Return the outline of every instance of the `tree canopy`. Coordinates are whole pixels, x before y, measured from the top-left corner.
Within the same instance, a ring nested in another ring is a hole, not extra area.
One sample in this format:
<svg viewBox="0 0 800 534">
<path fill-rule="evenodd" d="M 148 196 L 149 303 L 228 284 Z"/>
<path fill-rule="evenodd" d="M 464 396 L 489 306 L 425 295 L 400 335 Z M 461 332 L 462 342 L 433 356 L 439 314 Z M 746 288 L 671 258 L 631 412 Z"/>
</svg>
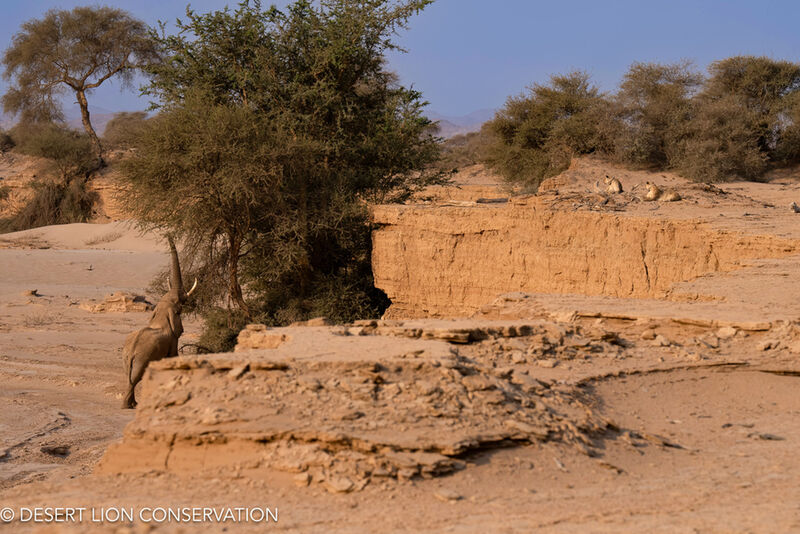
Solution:
<svg viewBox="0 0 800 534">
<path fill-rule="evenodd" d="M 400 201 L 427 184 L 443 182 L 442 174 L 428 168 L 438 155 L 437 139 L 429 134 L 431 123 L 420 114 L 425 104 L 419 92 L 401 86 L 385 65 L 385 51 L 397 48 L 391 39 L 429 0 L 395 2 L 383 0 L 336 0 L 319 3 L 298 0 L 284 11 L 244 2 L 235 9 L 202 14 L 187 11 L 187 20 L 178 22 L 178 34 L 158 37 L 166 59 L 149 70 L 152 82 L 146 89 L 162 112 L 149 122 L 124 170 L 129 202 L 144 225 L 171 231 L 186 238 L 194 252 L 194 264 L 210 288 L 220 288 L 216 295 L 205 294 L 209 303 L 226 296 L 242 314 L 272 323 L 299 319 L 315 313 L 342 320 L 380 312 L 381 296 L 372 286 L 370 267 L 370 230 L 365 203 Z"/>
<path fill-rule="evenodd" d="M 109 7 L 76 7 L 72 11 L 52 9 L 41 18 L 25 21 L 1 59 L 5 67 L 4 78 L 14 82 L 2 99 L 4 110 L 11 113 L 21 113 L 22 121 L 31 122 L 63 119 L 63 112 L 57 96 L 68 89 L 74 92 L 81 111 L 83 125 L 98 156 L 102 153 L 100 141 L 91 124 L 86 95 L 113 76 L 128 84 L 133 80 L 134 69 L 157 60 L 157 50 L 146 25 L 123 10 Z"/>
<path fill-rule="evenodd" d="M 686 123 L 692 112 L 691 98 L 697 93 L 703 81 L 703 76 L 694 70 L 690 62 L 671 64 L 645 63 L 634 63 L 624 76 L 615 100 L 617 116 L 620 120 L 620 128 L 615 140 L 615 151 L 622 161 L 644 166 L 663 167 L 674 165 L 678 158 L 677 150 L 680 142 L 686 135 Z"/>
<path fill-rule="evenodd" d="M 549 84 L 534 84 L 526 94 L 508 98 L 505 106 L 484 127 L 490 140 L 486 150 L 485 160 L 489 165 L 511 181 L 521 182 L 534 189 L 547 177 L 557 174 L 568 167 L 572 153 L 590 153 L 603 150 L 607 142 L 601 118 L 607 103 L 597 88 L 590 83 L 588 74 L 579 71 L 552 76 Z"/>
<path fill-rule="evenodd" d="M 766 57 L 736 56 L 714 62 L 709 66 L 707 77 L 696 71 L 688 61 L 672 64 L 634 63 L 624 75 L 618 93 L 611 95 L 600 94 L 591 84 L 586 74 L 578 72 L 552 77 L 548 85 L 534 84 L 527 94 L 509 98 L 504 106 L 484 127 L 485 146 L 479 150 L 482 160 L 507 179 L 536 188 L 542 180 L 567 168 L 573 155 L 596 154 L 625 163 L 643 167 L 677 170 L 693 180 L 709 182 L 736 179 L 759 179 L 769 168 L 800 162 L 800 64 Z"/>
</svg>

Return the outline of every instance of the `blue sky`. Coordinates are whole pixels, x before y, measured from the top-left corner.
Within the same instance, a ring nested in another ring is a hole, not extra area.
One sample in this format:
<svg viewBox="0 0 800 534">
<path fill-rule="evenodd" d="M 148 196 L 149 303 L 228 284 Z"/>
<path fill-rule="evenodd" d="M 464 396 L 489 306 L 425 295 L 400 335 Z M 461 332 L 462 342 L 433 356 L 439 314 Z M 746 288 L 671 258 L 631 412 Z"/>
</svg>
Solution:
<svg viewBox="0 0 800 534">
<path fill-rule="evenodd" d="M 763 55 L 800 62 L 800 32 L 796 31 L 800 14 L 800 1 L 768 1 L 674 0 L 657 2 L 642 0 L 597 1 L 569 0 L 539 2 L 532 0 L 439 0 L 410 21 L 410 28 L 397 38 L 408 54 L 392 54 L 388 62 L 404 83 L 422 91 L 432 110 L 449 116 L 463 115 L 479 109 L 500 107 L 509 95 L 518 94 L 534 82 L 545 82 L 550 74 L 577 69 L 587 70 L 602 90 L 613 91 L 630 64 L 635 61 L 671 62 L 690 58 L 703 70 L 711 61 L 739 54 Z M 65 8 L 96 3 L 70 0 L 0 0 L 3 15 L 0 19 L 0 47 L 5 48 L 23 21 L 41 16 L 48 8 Z M 188 3 L 184 0 L 110 0 L 102 3 L 126 9 L 149 24 L 182 16 Z M 99 88 L 89 102 L 111 110 L 141 109 L 147 105 L 132 91 L 120 92 L 118 85 Z M 221 8 L 230 3 L 225 0 L 193 0 L 192 7 L 199 13 Z M 0 92 L 5 90 L 5 83 L 0 81 Z"/>
</svg>

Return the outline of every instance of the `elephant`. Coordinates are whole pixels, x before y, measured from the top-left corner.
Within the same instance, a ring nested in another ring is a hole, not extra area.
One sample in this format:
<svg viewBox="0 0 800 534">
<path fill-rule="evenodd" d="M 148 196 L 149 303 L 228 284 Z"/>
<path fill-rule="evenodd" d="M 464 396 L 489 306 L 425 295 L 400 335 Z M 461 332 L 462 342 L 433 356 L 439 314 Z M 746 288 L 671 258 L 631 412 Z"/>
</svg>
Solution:
<svg viewBox="0 0 800 534">
<path fill-rule="evenodd" d="M 134 408 L 137 404 L 134 393 L 135 387 L 141 379 L 149 362 L 178 355 L 178 339 L 183 332 L 181 317 L 182 306 L 197 287 L 197 279 L 188 293 L 184 292 L 177 251 L 172 237 L 168 236 L 171 258 L 168 292 L 163 296 L 156 306 L 150 319 L 148 326 L 130 334 L 126 339 L 123 349 L 125 371 L 128 383 L 128 390 L 123 401 L 123 408 Z"/>
</svg>

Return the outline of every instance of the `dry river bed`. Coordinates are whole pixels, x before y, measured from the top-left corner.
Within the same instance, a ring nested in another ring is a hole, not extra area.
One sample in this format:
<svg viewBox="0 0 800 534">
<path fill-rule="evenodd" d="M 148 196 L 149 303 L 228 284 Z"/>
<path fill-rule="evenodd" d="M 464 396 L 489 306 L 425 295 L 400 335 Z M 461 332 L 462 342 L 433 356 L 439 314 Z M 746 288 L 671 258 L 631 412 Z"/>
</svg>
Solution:
<svg viewBox="0 0 800 534">
<path fill-rule="evenodd" d="M 577 392 L 592 410 L 615 425 L 616 430 L 594 437 L 594 456 L 585 454 L 571 444 L 555 441 L 496 444 L 462 454 L 463 468 L 441 477 L 373 480 L 360 490 L 335 494 L 321 485 L 299 486 L 294 475 L 279 471 L 178 474 L 156 470 L 124 474 L 92 474 L 109 444 L 119 441 L 134 412 L 119 409 L 123 384 L 121 347 L 126 334 L 146 323 L 148 312 L 90 313 L 79 304 L 119 290 L 146 295 L 149 280 L 166 265 L 166 255 L 153 250 L 3 248 L 0 257 L 0 508 L 84 507 L 99 515 L 101 508 L 254 507 L 277 509 L 278 522 L 147 523 L 119 521 L 71 523 L 0 522 L 1 532 L 189 532 L 198 531 L 359 532 L 800 532 L 800 462 L 796 461 L 800 434 L 800 369 L 794 349 L 799 338 L 793 324 L 773 324 L 769 331 L 689 326 L 668 321 L 578 318 L 553 328 L 579 329 L 574 335 L 587 343 L 553 343 L 540 337 L 492 338 L 452 347 L 460 357 L 492 369 L 517 369 L 544 384 Z M 183 342 L 191 342 L 200 330 L 197 321 L 188 317 Z M 35 288 L 38 296 L 22 294 Z"/>
</svg>

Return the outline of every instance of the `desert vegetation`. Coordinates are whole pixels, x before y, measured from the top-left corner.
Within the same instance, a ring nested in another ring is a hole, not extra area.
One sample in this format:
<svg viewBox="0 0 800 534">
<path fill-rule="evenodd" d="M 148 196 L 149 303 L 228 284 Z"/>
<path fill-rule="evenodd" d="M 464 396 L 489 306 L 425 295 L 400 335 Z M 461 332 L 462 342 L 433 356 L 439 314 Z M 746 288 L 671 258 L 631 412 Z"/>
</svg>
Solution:
<svg viewBox="0 0 800 534">
<path fill-rule="evenodd" d="M 177 34 L 156 38 L 166 60 L 151 66 L 147 93 L 157 100 L 160 114 L 143 124 L 135 138 L 133 155 L 122 164 L 125 193 L 130 211 L 145 228 L 173 232 L 186 243 L 188 275 L 201 279 L 196 306 L 208 319 L 208 329 L 223 328 L 224 332 L 208 332 L 202 341 L 217 350 L 225 348 L 244 321 L 283 324 L 323 314 L 337 322 L 378 315 L 388 304 L 382 293 L 374 288 L 370 265 L 371 242 L 367 203 L 401 201 L 425 186 L 443 181 L 443 174 L 431 166 L 437 159 L 439 146 L 421 112 L 423 105 L 419 92 L 402 87 L 385 67 L 384 52 L 396 48 L 390 38 L 428 1 L 357 3 L 342 1 L 318 5 L 301 0 L 282 11 L 244 2 L 235 10 L 199 14 L 189 11 Z"/>
<path fill-rule="evenodd" d="M 102 163 L 102 145 L 91 123 L 87 95 L 113 76 L 129 86 L 136 68 L 159 59 L 146 25 L 121 9 L 99 7 L 77 7 L 70 11 L 55 9 L 50 10 L 40 19 L 33 19 L 24 23 L 3 56 L 4 78 L 12 81 L 12 87 L 1 97 L 4 110 L 11 113 L 20 113 L 23 122 L 43 122 L 63 119 L 62 107 L 57 96 L 68 90 L 73 92 L 81 111 L 82 123 L 97 158 Z"/>
<path fill-rule="evenodd" d="M 0 153 L 8 151 L 14 147 L 14 142 L 9 133 L 1 129 L 0 130 Z"/>
<path fill-rule="evenodd" d="M 485 151 L 487 144 L 487 133 L 483 131 L 464 133 L 442 140 L 440 156 L 436 166 L 445 171 L 452 171 L 463 167 L 482 163 L 485 157 Z"/>
<path fill-rule="evenodd" d="M 31 200 L 2 224 L 5 231 L 58 223 L 81 222 L 89 219 L 94 199 L 86 187 L 107 148 L 130 150 L 120 165 L 125 205 L 143 228 L 173 234 L 184 242 L 186 271 L 201 278 L 201 289 L 192 304 L 218 332 L 209 332 L 202 340 L 217 350 L 229 348 L 231 336 L 246 320 L 282 324 L 322 314 L 339 321 L 377 315 L 389 304 L 372 283 L 367 204 L 399 202 L 426 186 L 446 182 L 445 173 L 436 167 L 441 146 L 423 112 L 422 94 L 399 84 L 395 75 L 386 68 L 385 52 L 397 48 L 392 39 L 411 17 L 429 4 L 429 0 L 359 3 L 340 1 L 321 4 L 298 0 L 283 11 L 244 1 L 236 9 L 199 14 L 189 10 L 174 34 L 147 28 L 123 11 L 103 7 L 48 11 L 42 19 L 26 22 L 3 57 L 6 78 L 14 83 L 3 99 L 4 109 L 20 117 L 4 144 L 20 153 L 45 158 L 50 164 L 45 177 L 35 180 Z M 128 83 L 135 69 L 143 69 L 150 82 L 142 89 L 153 101 L 156 112 L 151 119 L 143 112 L 118 114 L 109 124 L 101 142 L 90 122 L 85 96 L 112 75 Z M 73 89 L 81 107 L 85 133 L 79 134 L 64 126 L 58 94 Z M 79 29 L 96 37 L 88 50 L 71 37 Z"/>
<path fill-rule="evenodd" d="M 320 4 L 298 0 L 283 10 L 245 1 L 236 8 L 202 14 L 189 10 L 173 34 L 145 26 L 123 11 L 102 7 L 50 12 L 24 25 L 3 57 L 6 77 L 14 83 L 2 100 L 6 111 L 19 113 L 20 123 L 0 138 L 1 148 L 47 159 L 47 176 L 35 181 L 30 202 L 1 224 L 4 231 L 90 219 L 95 197 L 86 187 L 108 147 L 127 151 L 120 165 L 125 206 L 144 229 L 173 234 L 183 241 L 187 275 L 200 278 L 200 289 L 189 304 L 206 319 L 205 346 L 216 351 L 230 348 L 234 333 L 248 321 L 282 325 L 322 314 L 338 322 L 379 315 L 389 302 L 372 284 L 369 204 L 401 202 L 428 185 L 444 183 L 451 170 L 482 162 L 511 181 L 535 190 L 542 180 L 566 169 L 574 155 L 593 154 L 636 168 L 676 170 L 697 181 L 758 180 L 772 167 L 795 164 L 800 157 L 800 64 L 747 55 L 716 61 L 705 76 L 687 62 L 673 64 L 635 63 L 626 72 L 615 95 L 601 92 L 582 70 L 556 75 L 509 100 L 483 130 L 442 141 L 424 114 L 421 93 L 401 85 L 386 65 L 385 52 L 397 49 L 393 38 L 430 0 L 361 3 L 342 0 Z M 100 140 L 91 124 L 85 96 L 111 76 L 129 83 L 137 68 L 148 76 L 142 91 L 152 99 L 155 113 L 118 113 Z M 83 134 L 64 127 L 57 94 L 74 90 L 83 115 Z M 95 36 L 91 50 L 66 46 L 78 27 Z"/>
<path fill-rule="evenodd" d="M 798 160 L 800 64 L 763 57 L 736 56 L 711 63 L 706 77 L 687 62 L 672 64 L 634 63 L 624 76 L 616 94 L 602 94 L 582 71 L 553 76 L 548 84 L 534 84 L 525 94 L 510 97 L 503 108 L 482 128 L 486 142 L 482 150 L 482 160 L 510 181 L 522 183 L 533 189 L 545 178 L 559 173 L 567 167 L 573 155 L 595 154 L 638 168 L 673 169 L 696 181 L 712 182 L 736 179 L 758 180 L 771 168 L 795 164 Z"/>
<path fill-rule="evenodd" d="M 509 98 L 504 108 L 498 112 L 494 119 L 485 125 L 489 140 L 484 159 L 488 165 L 510 180 L 526 181 L 535 186 L 547 176 L 555 175 L 567 168 L 572 154 L 585 154 L 608 150 L 608 135 L 603 129 L 608 103 L 598 89 L 591 84 L 587 73 L 574 72 L 566 75 L 554 75 L 548 84 L 536 84 L 531 87 L 530 95 Z"/>
<path fill-rule="evenodd" d="M 31 185 L 33 192 L 32 196 L 24 206 L 10 217 L 0 220 L 0 229 L 7 231 L 21 230 L 46 225 L 88 221 L 91 217 L 96 195 L 87 189 L 87 181 L 96 161 L 90 140 L 86 134 L 82 135 L 63 126 L 53 123 L 41 123 L 27 124 L 21 123 L 11 130 L 11 138 L 17 152 L 28 155 L 44 158 L 47 162 L 45 169 L 46 175 L 33 181 Z"/>
<path fill-rule="evenodd" d="M 13 231 L 45 225 L 88 221 L 97 196 L 86 188 L 93 172 L 104 165 L 102 144 L 91 122 L 87 94 L 113 77 L 130 86 L 136 69 L 159 60 L 157 49 L 146 25 L 123 10 L 101 6 L 95 7 L 78 7 L 70 11 L 52 9 L 39 19 L 33 19 L 24 23 L 3 55 L 4 79 L 11 81 L 10 89 L 1 97 L 4 111 L 19 116 L 19 122 L 9 133 L 0 135 L 0 150 L 5 151 L 13 147 L 20 153 L 45 158 L 48 163 L 45 176 L 37 178 L 31 185 L 33 193 L 27 203 L 10 216 L 0 221 L 0 230 Z M 84 133 L 80 134 L 66 127 L 59 95 L 72 90 L 80 109 Z M 112 130 L 112 143 L 122 143 L 118 127 Z"/>
<path fill-rule="evenodd" d="M 144 127 L 147 120 L 147 112 L 141 111 L 123 112 L 116 113 L 106 126 L 103 135 L 102 142 L 105 147 L 109 149 L 127 149 L 132 148 L 137 135 L 141 132 Z"/>
</svg>

